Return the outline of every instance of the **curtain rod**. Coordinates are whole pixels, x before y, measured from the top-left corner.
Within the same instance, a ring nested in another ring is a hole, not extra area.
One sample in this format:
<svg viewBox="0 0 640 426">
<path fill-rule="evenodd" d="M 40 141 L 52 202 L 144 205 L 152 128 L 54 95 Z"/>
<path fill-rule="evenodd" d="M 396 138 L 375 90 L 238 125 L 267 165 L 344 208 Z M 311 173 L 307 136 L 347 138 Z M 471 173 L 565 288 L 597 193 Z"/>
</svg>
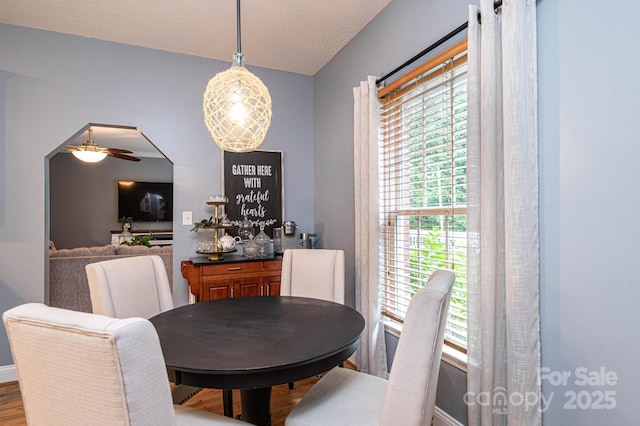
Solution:
<svg viewBox="0 0 640 426">
<path fill-rule="evenodd" d="M 376 80 L 376 86 L 401 70 L 412 64 L 419 59 L 463 31 L 468 28 L 468 21 L 467 21 L 419 53 L 392 71 L 384 75 Z M 498 9 L 502 6 L 503 0 L 498 0 L 494 2 L 494 9 L 495 13 L 498 13 Z M 480 13 L 478 13 L 478 19 L 480 22 Z"/>
</svg>

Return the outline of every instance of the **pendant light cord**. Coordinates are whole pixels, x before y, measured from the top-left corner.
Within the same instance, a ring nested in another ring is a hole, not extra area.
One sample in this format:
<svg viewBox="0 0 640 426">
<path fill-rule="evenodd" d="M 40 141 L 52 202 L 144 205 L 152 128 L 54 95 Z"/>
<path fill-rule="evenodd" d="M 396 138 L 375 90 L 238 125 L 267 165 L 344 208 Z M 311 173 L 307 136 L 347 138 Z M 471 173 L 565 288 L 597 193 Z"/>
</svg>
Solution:
<svg viewBox="0 0 640 426">
<path fill-rule="evenodd" d="M 237 0 L 237 52 L 241 54 L 241 28 L 240 9 L 240 0 Z"/>
</svg>

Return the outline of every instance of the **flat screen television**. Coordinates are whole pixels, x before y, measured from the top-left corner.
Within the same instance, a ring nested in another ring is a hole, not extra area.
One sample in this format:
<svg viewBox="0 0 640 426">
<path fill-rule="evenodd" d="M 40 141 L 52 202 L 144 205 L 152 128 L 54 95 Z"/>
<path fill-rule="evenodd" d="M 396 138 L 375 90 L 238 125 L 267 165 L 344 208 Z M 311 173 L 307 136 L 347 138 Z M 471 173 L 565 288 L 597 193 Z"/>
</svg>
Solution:
<svg viewBox="0 0 640 426">
<path fill-rule="evenodd" d="M 118 218 L 126 217 L 130 217 L 137 222 L 149 222 L 172 221 L 173 213 L 173 184 L 164 182 L 142 182 L 118 181 Z"/>
</svg>

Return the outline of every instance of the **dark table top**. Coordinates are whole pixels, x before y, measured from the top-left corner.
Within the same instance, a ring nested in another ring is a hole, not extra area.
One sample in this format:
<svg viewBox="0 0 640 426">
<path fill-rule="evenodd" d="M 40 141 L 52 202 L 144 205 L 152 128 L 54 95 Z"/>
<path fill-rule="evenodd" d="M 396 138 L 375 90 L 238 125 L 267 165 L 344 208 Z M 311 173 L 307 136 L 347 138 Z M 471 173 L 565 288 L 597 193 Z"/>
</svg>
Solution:
<svg viewBox="0 0 640 426">
<path fill-rule="evenodd" d="M 225 253 L 222 259 L 218 260 L 209 260 L 208 255 L 196 256 L 189 259 L 193 264 L 198 265 L 222 264 L 229 263 L 236 263 L 241 262 L 245 263 L 250 262 L 264 261 L 283 260 L 283 254 L 278 254 L 270 253 L 265 256 L 259 256 L 252 258 L 248 258 L 242 255 L 237 254 L 233 253 Z"/>
<path fill-rule="evenodd" d="M 361 315 L 353 309 L 343 305 L 317 299 L 282 296 L 266 297 L 262 296 L 223 299 L 182 306 L 155 316 L 150 320 L 158 332 L 166 364 L 170 374 L 174 372 L 176 382 L 209 388 L 232 389 L 257 388 L 292 382 L 324 372 L 348 358 L 356 349 L 365 324 Z"/>
</svg>

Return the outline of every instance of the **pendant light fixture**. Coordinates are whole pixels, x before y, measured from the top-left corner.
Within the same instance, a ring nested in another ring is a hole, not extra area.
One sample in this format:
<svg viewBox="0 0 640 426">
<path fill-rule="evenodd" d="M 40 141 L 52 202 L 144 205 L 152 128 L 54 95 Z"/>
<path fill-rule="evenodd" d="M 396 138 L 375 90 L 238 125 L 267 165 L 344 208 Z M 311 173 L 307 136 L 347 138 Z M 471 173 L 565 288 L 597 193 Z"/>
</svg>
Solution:
<svg viewBox="0 0 640 426">
<path fill-rule="evenodd" d="M 237 52 L 233 55 L 231 68 L 215 75 L 208 83 L 203 100 L 203 107 L 205 123 L 213 139 L 221 149 L 234 152 L 248 152 L 257 149 L 263 141 L 270 125 L 272 112 L 271 107 L 271 99 L 268 90 L 261 80 L 245 68 L 245 56 L 241 52 L 241 37 L 240 0 L 237 0 Z"/>
</svg>

